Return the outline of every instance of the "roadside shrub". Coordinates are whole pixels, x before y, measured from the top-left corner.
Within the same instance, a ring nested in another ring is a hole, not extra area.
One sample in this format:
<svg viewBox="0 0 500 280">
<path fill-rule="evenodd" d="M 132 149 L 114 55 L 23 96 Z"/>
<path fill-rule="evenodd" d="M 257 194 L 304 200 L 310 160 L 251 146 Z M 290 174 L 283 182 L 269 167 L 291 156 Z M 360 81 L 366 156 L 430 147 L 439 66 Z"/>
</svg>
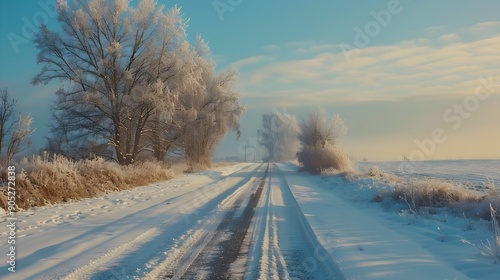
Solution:
<svg viewBox="0 0 500 280">
<path fill-rule="evenodd" d="M 320 147 L 311 147 L 307 146 L 302 148 L 300 152 L 297 153 L 298 160 L 303 166 L 303 170 L 310 172 L 314 174 L 320 174 L 324 170 L 332 168 L 339 171 L 345 171 L 351 169 L 351 163 L 347 155 L 343 151 L 336 147 L 332 146 L 328 146 L 324 148 Z"/>
<path fill-rule="evenodd" d="M 352 169 L 350 161 L 348 157 L 337 145 L 338 139 L 346 133 L 347 129 L 343 121 L 338 115 L 334 115 L 330 119 L 326 114 L 325 110 L 319 108 L 314 112 L 309 114 L 307 118 L 302 120 L 300 124 L 300 131 L 298 138 L 302 146 L 300 150 L 297 154 L 297 159 L 302 165 L 303 169 L 314 174 L 319 174 L 326 169 L 334 169 L 340 171 L 344 171 Z"/>
</svg>

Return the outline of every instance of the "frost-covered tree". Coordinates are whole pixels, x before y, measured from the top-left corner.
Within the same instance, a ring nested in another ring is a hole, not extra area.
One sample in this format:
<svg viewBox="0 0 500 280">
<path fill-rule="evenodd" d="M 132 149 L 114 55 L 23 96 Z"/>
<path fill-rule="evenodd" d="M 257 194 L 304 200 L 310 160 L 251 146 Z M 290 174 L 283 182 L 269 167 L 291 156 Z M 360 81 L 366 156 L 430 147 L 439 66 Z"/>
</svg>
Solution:
<svg viewBox="0 0 500 280">
<path fill-rule="evenodd" d="M 174 103 L 175 111 L 171 114 L 158 114 L 151 119 L 149 127 L 153 128 L 146 134 L 155 158 L 164 159 L 166 153 L 170 150 L 177 151 L 181 150 L 191 164 L 200 167 L 204 167 L 210 165 L 214 147 L 228 131 L 232 130 L 239 134 L 239 120 L 245 108 L 240 105 L 238 96 L 234 88 L 234 84 L 237 74 L 235 70 L 228 70 L 216 73 L 215 64 L 209 57 L 208 45 L 198 36 L 194 45 L 184 42 L 177 53 L 177 64 L 184 66 L 176 71 L 178 78 L 171 84 L 171 88 L 177 92 L 177 98 Z"/>
<path fill-rule="evenodd" d="M 194 110 L 192 102 L 196 99 L 203 98 L 201 92 L 205 87 L 202 75 L 207 69 L 208 60 L 198 54 L 198 52 L 209 52 L 204 48 L 208 48 L 203 42 L 200 36 L 197 37 L 194 47 L 187 42 L 180 44 L 176 53 L 176 63 L 182 67 L 176 67 L 176 79 L 172 79 L 170 85 L 171 92 L 176 92 L 176 98 L 174 102 L 174 108 L 173 112 L 163 111 L 151 118 L 148 125 L 150 128 L 146 134 L 146 138 L 149 148 L 153 155 L 157 160 L 164 160 L 166 155 L 169 150 L 179 150 L 181 145 L 180 137 L 185 133 L 186 121 L 185 114 L 189 115 L 189 111 Z"/>
<path fill-rule="evenodd" d="M 196 116 L 192 117 L 184 123 L 183 146 L 188 160 L 194 163 L 200 163 L 206 165 L 210 163 L 215 145 L 219 143 L 225 134 L 230 130 L 235 131 L 238 138 L 240 134 L 239 125 L 239 121 L 244 111 L 244 107 L 239 104 L 239 99 L 233 88 L 232 84 L 236 76 L 234 71 L 229 70 L 208 78 L 206 87 L 202 94 L 203 96 L 196 99 L 197 103 L 191 112 L 196 112 Z"/>
<path fill-rule="evenodd" d="M 151 131 L 150 121 L 156 116 L 161 115 L 168 119 L 172 114 L 179 94 L 173 85 L 181 82 L 178 72 L 183 66 L 176 58 L 186 40 L 185 27 L 186 23 L 177 7 L 164 12 L 163 6 L 157 7 L 153 0 L 140 0 L 136 7 L 129 6 L 129 0 L 117 0 L 67 1 L 62 0 L 58 2 L 58 20 L 62 26 L 61 31 L 51 31 L 44 25 L 35 37 L 35 44 L 39 51 L 38 62 L 44 66 L 33 80 L 34 84 L 45 84 L 58 78 L 66 85 L 58 93 L 58 100 L 54 107 L 73 122 L 70 131 L 101 138 L 114 148 L 117 161 L 121 164 L 131 164 L 145 147 L 144 135 Z"/>
<path fill-rule="evenodd" d="M 16 119 L 15 124 L 12 135 L 10 136 L 10 140 L 7 146 L 7 150 L 6 154 L 7 158 L 7 162 L 10 163 L 15 155 L 21 152 L 21 147 L 23 143 L 25 143 L 28 138 L 32 132 L 31 128 L 32 118 L 30 115 L 25 115 L 19 114 L 18 118 Z"/>
<path fill-rule="evenodd" d="M 47 139 L 47 143 L 43 150 L 51 157 L 55 155 L 61 155 L 74 160 L 78 160 L 88 158 L 92 158 L 96 156 L 102 157 L 107 159 L 111 159 L 114 157 L 114 153 L 109 145 L 107 145 L 107 141 L 101 137 L 85 133 L 81 127 L 79 122 L 74 121 L 75 118 L 70 114 L 71 110 L 59 108 L 52 108 L 52 120 L 49 125 L 50 131 L 50 135 Z M 65 103 L 58 99 L 55 104 L 60 106 Z M 64 95 L 57 95 L 60 98 Z"/>
<path fill-rule="evenodd" d="M 300 122 L 300 129 L 299 138 L 300 142 L 303 146 L 318 147 L 324 148 L 328 145 L 334 145 L 335 143 L 340 137 L 344 136 L 347 130 L 343 120 L 336 114 L 332 117 L 328 117 L 324 109 L 319 108 L 314 112 L 309 114 L 308 117 Z"/>
<path fill-rule="evenodd" d="M 259 144 L 267 150 L 267 156 L 263 159 L 266 161 L 277 161 L 290 160 L 296 157 L 295 156 L 298 148 L 298 142 L 297 137 L 299 130 L 298 122 L 294 116 L 287 114 L 283 114 L 279 112 L 273 112 L 262 115 L 262 129 L 259 129 L 258 133 L 259 137 Z"/>
<path fill-rule="evenodd" d="M 15 107 L 17 102 L 18 101 L 14 99 L 10 99 L 7 88 L 0 88 L 0 151 L 3 156 L 4 145 L 7 138 L 11 133 L 15 124 L 12 120 L 13 115 L 15 111 Z"/>
<path fill-rule="evenodd" d="M 244 111 L 244 107 L 240 105 L 238 95 L 234 88 L 234 83 L 237 77 L 237 71 L 230 69 L 216 74 L 214 62 L 206 58 L 208 54 L 208 47 L 199 37 L 194 47 L 190 49 L 188 57 L 193 70 L 191 76 L 196 77 L 198 82 L 193 81 L 183 86 L 188 87 L 179 98 L 179 110 L 175 116 L 180 136 L 178 142 L 184 151 L 187 159 L 193 165 L 206 166 L 210 164 L 214 148 L 228 131 L 235 131 L 239 138 L 239 121 Z"/>
<path fill-rule="evenodd" d="M 17 118 L 14 117 L 17 100 L 9 97 L 9 93 L 7 88 L 1 88 L 0 91 L 0 163 L 8 164 L 12 161 L 13 157 L 21 151 L 22 144 L 25 143 L 32 132 L 31 128 L 32 118 L 30 115 L 23 115 L 19 113 Z"/>
<path fill-rule="evenodd" d="M 53 114 L 50 126 L 50 135 L 47 139 L 47 143 L 42 151 L 47 152 L 49 157 L 53 157 L 55 155 L 62 155 L 73 160 L 78 160 L 99 157 L 107 159 L 113 159 L 114 153 L 108 144 L 101 138 L 79 133 L 78 130 L 72 130 L 74 125 L 68 117 L 62 114 Z"/>
<path fill-rule="evenodd" d="M 324 109 L 319 108 L 314 112 L 309 114 L 307 118 L 303 119 L 300 123 L 300 133 L 297 135 L 301 145 L 301 149 L 297 154 L 298 161 L 303 165 L 304 169 L 313 173 L 321 173 L 323 169 L 333 168 L 339 170 L 346 170 L 352 168 L 348 157 L 338 146 L 338 139 L 346 134 L 347 129 L 342 119 L 337 114 L 332 117 L 328 117 Z"/>
</svg>

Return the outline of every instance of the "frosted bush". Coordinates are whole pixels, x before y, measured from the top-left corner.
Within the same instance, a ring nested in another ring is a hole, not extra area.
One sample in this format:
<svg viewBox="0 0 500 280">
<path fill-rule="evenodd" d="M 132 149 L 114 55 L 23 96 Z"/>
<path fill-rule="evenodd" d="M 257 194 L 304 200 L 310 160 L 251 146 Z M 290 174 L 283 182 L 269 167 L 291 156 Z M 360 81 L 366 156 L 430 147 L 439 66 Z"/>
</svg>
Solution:
<svg viewBox="0 0 500 280">
<path fill-rule="evenodd" d="M 337 145 L 337 140 L 346 133 L 347 129 L 342 119 L 337 114 L 330 118 L 328 117 L 323 109 L 319 108 L 300 123 L 300 132 L 298 136 L 300 142 L 302 146 L 301 150 L 297 154 L 298 161 L 302 164 L 304 170 L 308 171 L 315 174 L 319 174 L 326 169 L 334 169 L 340 171 L 352 170 L 352 166 L 348 157 Z"/>
<path fill-rule="evenodd" d="M 320 147 L 303 147 L 299 153 L 297 153 L 299 163 L 302 163 L 304 170 L 316 174 L 320 174 L 324 170 L 331 168 L 340 171 L 344 171 L 352 169 L 351 163 L 347 155 L 343 151 L 336 147 L 332 146 L 328 146 L 324 148 Z"/>
</svg>

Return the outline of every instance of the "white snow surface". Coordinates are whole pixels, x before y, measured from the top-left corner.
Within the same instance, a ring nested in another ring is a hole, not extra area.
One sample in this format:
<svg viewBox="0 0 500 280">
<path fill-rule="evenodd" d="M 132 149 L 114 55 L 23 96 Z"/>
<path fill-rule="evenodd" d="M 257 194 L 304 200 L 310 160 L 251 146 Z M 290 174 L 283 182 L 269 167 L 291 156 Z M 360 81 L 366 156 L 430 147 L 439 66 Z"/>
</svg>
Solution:
<svg viewBox="0 0 500 280">
<path fill-rule="evenodd" d="M 346 279 L 500 279 L 500 263 L 490 256 L 481 253 L 477 248 L 461 241 L 466 240 L 481 247 L 489 241 L 493 241 L 490 221 L 474 220 L 438 212 L 433 215 L 414 216 L 392 204 L 386 205 L 370 201 L 376 194 L 390 188 L 386 183 L 368 179 L 347 180 L 340 176 L 313 176 L 303 172 L 299 173 L 296 164 L 279 164 L 300 207 L 320 242 Z M 439 169 L 440 176 L 446 174 L 445 169 Z M 455 170 L 450 170 L 450 174 L 455 174 Z"/>
<path fill-rule="evenodd" d="M 393 173 L 399 176 L 408 177 L 406 176 L 419 177 L 430 177 L 452 181 L 456 183 L 460 183 L 472 187 L 483 187 L 493 183 L 500 191 L 500 160 L 438 160 L 436 161 L 403 161 L 381 162 L 362 162 L 358 163 L 358 167 L 363 170 L 369 169 L 371 167 L 376 166 L 385 171 Z"/>
<path fill-rule="evenodd" d="M 253 234 L 245 276 L 281 279 L 292 279 L 310 271 L 311 279 L 325 276 L 338 279 L 500 279 L 500 264 L 490 256 L 482 254 L 477 248 L 461 241 L 466 240 L 479 246 L 492 240 L 490 222 L 454 216 L 443 211 L 432 215 L 415 217 L 402 209 L 401 205 L 370 202 L 376 193 L 391 187 L 386 183 L 368 178 L 348 180 L 340 176 L 315 176 L 299 171 L 297 165 L 281 162 L 274 169 L 263 193 L 251 226 Z M 172 180 L 76 202 L 35 208 L 17 213 L 18 223 L 16 273 L 9 272 L 5 260 L 0 265 L 0 279 L 159 279 L 184 256 L 197 253 L 202 239 L 217 226 L 218 220 L 246 183 L 255 179 L 253 171 L 263 169 L 261 164 L 239 163 L 199 173 L 182 175 Z M 5 213 L 0 213 L 0 251 L 6 261 L 8 231 Z M 436 177 L 445 178 L 447 174 L 458 180 L 460 175 L 441 167 Z M 293 254 L 293 263 L 288 262 L 295 242 L 306 253 Z M 327 273 L 317 270 L 326 266 Z M 495 164 L 489 170 L 497 170 Z"/>
<path fill-rule="evenodd" d="M 231 189 L 237 181 L 248 175 L 257 166 L 249 163 L 241 163 L 216 170 L 183 175 L 168 181 L 65 204 L 40 207 L 17 213 L 18 222 L 17 241 L 17 261 L 15 274 L 8 271 L 6 261 L 0 264 L 0 279 L 90 279 L 111 279 L 144 278 L 169 255 L 173 256 L 180 241 L 178 237 L 202 222 L 197 219 L 207 209 L 217 209 L 221 194 Z M 8 250 L 6 218 L 3 214 L 0 236 L 0 249 L 5 259 Z"/>
</svg>

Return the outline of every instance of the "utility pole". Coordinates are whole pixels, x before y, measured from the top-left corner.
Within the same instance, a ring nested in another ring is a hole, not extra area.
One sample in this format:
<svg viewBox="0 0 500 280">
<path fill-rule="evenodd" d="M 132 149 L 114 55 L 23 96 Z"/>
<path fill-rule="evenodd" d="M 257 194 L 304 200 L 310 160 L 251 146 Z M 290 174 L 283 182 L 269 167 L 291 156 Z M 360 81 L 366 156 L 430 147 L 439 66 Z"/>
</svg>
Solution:
<svg viewBox="0 0 500 280">
<path fill-rule="evenodd" d="M 247 149 L 248 145 L 245 145 L 244 148 L 245 148 L 245 152 L 244 161 L 247 162 Z"/>
<path fill-rule="evenodd" d="M 250 145 L 245 145 L 243 146 L 245 150 L 244 153 L 245 153 L 244 160 L 246 163 L 247 161 L 247 148 L 254 148 L 250 150 L 253 151 L 253 155 L 254 163 L 256 160 L 256 151 L 254 146 Z"/>
</svg>

